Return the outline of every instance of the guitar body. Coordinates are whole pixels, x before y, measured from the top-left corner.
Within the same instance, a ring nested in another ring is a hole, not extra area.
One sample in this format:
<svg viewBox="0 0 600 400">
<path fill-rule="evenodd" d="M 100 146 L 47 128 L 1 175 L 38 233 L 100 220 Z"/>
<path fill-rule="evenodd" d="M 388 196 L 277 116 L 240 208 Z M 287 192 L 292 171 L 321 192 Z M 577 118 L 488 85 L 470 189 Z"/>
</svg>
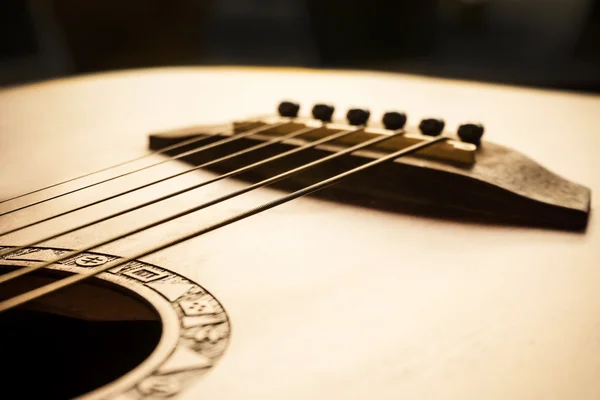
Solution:
<svg viewBox="0 0 600 400">
<path fill-rule="evenodd" d="M 88 394 L 88 398 L 275 399 L 329 398 L 334 399 L 596 399 L 600 398 L 600 238 L 593 213 L 585 233 L 447 219 L 342 203 L 316 197 L 304 197 L 161 251 L 97 278 L 128 289 L 150 304 L 162 325 L 158 348 L 136 368 Z M 405 111 L 412 126 L 422 117 L 441 116 L 450 128 L 465 120 L 483 120 L 487 139 L 519 151 L 561 176 L 598 191 L 600 182 L 597 158 L 600 97 L 374 73 L 200 68 L 138 71 L 64 79 L 0 91 L 0 198 L 7 198 L 147 154 L 149 133 L 192 125 L 221 123 L 270 112 L 282 98 L 295 99 L 306 107 L 320 101 L 331 102 L 341 113 L 351 106 L 368 106 L 375 117 L 395 108 Z M 0 264 L 10 267 L 35 265 L 67 250 L 75 250 L 246 186 L 245 182 L 227 179 L 5 257 Z M 129 256 L 281 196 L 287 192 L 266 187 L 85 253 L 99 262 Z M 216 176 L 215 172 L 200 170 L 0 238 L 1 247 L 18 246 Z M 175 161 L 0 217 L 2 232 L 189 168 L 185 162 Z M 0 205 L 0 213 L 132 168 L 127 165 Z M 99 318 L 121 320 L 98 298 Z M 89 267 L 74 260 L 55 269 L 78 272 Z M 166 158 L 158 153 L 134 163 L 141 167 Z M 145 340 L 143 329 L 130 342 Z"/>
</svg>

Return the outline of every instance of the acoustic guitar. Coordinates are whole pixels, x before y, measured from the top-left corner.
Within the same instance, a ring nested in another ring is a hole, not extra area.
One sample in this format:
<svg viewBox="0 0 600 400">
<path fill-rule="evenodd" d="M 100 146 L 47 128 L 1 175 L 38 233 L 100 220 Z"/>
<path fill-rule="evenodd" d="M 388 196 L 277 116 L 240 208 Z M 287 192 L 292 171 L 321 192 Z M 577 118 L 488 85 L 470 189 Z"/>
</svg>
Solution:
<svg viewBox="0 0 600 400">
<path fill-rule="evenodd" d="M 600 399 L 600 245 L 591 193 L 600 189 L 597 154 L 600 98 L 596 96 L 436 79 L 388 73 L 228 68 L 168 68 L 82 76 L 8 88 L 0 91 L 0 319 L 3 398 L 159 399 Z"/>
</svg>

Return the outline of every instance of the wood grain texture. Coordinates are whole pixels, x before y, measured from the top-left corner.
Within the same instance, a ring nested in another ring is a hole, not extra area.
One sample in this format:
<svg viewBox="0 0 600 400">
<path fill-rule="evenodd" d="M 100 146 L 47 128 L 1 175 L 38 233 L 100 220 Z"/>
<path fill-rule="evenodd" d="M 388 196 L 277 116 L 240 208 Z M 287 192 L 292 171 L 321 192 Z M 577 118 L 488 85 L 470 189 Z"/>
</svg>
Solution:
<svg viewBox="0 0 600 400">
<path fill-rule="evenodd" d="M 231 345 L 215 368 L 180 395 L 181 399 L 278 399 L 333 398 L 356 399 L 598 399 L 600 395 L 600 286 L 598 221 L 592 212 L 586 234 L 512 226 L 490 225 L 396 213 L 304 197 L 289 204 L 151 256 L 144 260 L 185 275 L 209 290 L 223 304 L 232 322 Z M 424 116 L 442 116 L 450 127 L 471 119 L 485 122 L 488 140 L 515 149 L 567 179 L 589 187 L 594 193 L 600 189 L 597 155 L 600 98 L 591 96 L 366 72 L 189 68 L 134 71 L 61 80 L 0 91 L 0 194 L 5 198 L 144 154 L 150 132 L 270 113 L 282 98 L 295 99 L 305 105 L 325 101 L 335 104 L 339 113 L 353 105 L 370 107 L 374 118 L 392 108 L 406 111 L 413 126 Z M 245 186 L 234 180 L 222 182 L 43 245 L 75 249 Z M 97 251 L 125 256 L 282 195 L 279 189 L 265 189 L 104 247 Z M 0 239 L 0 245 L 17 245 L 215 176 L 209 171 L 201 171 Z M 3 230 L 187 168 L 183 163 L 169 163 L 147 172 L 0 219 Z M 24 203 L 17 201 L 0 205 L 0 212 Z M 135 165 L 163 159 L 155 155 Z M 598 202 L 592 197 L 592 211 Z"/>
</svg>

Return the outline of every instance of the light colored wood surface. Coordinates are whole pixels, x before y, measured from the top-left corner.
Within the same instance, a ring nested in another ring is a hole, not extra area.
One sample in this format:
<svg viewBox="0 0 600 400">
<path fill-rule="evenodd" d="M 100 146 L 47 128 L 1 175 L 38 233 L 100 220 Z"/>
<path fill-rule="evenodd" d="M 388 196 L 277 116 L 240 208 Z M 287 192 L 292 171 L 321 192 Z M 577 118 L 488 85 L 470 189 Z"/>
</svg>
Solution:
<svg viewBox="0 0 600 400">
<path fill-rule="evenodd" d="M 599 238 L 594 214 L 585 234 L 469 224 L 380 212 L 305 198 L 152 256 L 146 260 L 194 279 L 216 296 L 230 315 L 232 327 L 231 345 L 217 366 L 181 396 L 185 399 L 377 398 L 392 399 L 596 399 L 600 397 L 600 301 Z M 333 102 L 341 114 L 350 106 L 370 107 L 376 119 L 386 110 L 405 110 L 412 125 L 427 116 L 443 116 L 449 129 L 466 120 L 483 120 L 487 139 L 518 149 L 558 174 L 590 187 L 594 195 L 600 188 L 597 156 L 600 101 L 599 97 L 388 74 L 326 71 L 189 68 L 133 71 L 42 83 L 0 91 L 0 197 L 5 198 L 145 153 L 148 132 L 195 124 L 216 123 L 272 111 L 283 97 L 301 101 L 306 112 L 314 101 Z M 228 180 L 52 242 L 48 246 L 76 248 L 180 210 L 244 184 Z M 100 249 L 123 257 L 280 195 L 277 191 L 265 189 Z M 210 173 L 202 171 L 1 239 L 0 244 L 17 245 L 181 187 L 204 180 Z M 176 162 L 146 173 L 3 218 L 3 230 L 184 168 Z M 1 212 L 19 201 L 0 205 Z"/>
</svg>

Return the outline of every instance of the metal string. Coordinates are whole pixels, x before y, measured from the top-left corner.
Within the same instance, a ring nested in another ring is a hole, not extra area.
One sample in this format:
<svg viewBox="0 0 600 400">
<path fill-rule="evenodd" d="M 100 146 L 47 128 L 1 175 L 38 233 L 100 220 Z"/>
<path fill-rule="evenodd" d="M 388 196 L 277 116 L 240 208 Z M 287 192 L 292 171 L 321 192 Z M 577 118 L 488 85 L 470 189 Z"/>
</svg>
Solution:
<svg viewBox="0 0 600 400">
<path fill-rule="evenodd" d="M 4 274 L 0 276 L 0 283 L 3 283 L 58 262 L 72 257 L 87 251 L 113 242 L 146 230 L 211 206 L 251 191 L 257 188 L 265 186 L 276 182 L 328 161 L 356 151 L 403 134 L 405 132 L 401 130 L 389 135 L 383 135 L 348 148 L 334 153 L 330 155 L 295 168 L 241 189 L 186 210 L 157 221 L 87 247 L 82 249 L 65 254 L 49 262 L 34 266 L 18 269 Z M 349 135 L 356 131 L 341 132 L 335 135 Z M 311 145 L 317 145 L 315 141 Z"/>
<path fill-rule="evenodd" d="M 25 193 L 6 199 L 0 201 L 0 204 L 11 201 L 46 190 L 71 182 L 103 172 L 143 159 L 156 154 L 162 154 L 175 149 L 185 146 L 203 141 L 211 137 L 212 136 L 203 136 L 194 138 L 168 146 L 159 150 L 153 151 L 144 155 L 109 166 L 92 172 L 44 187 Z M 239 125 L 242 127 L 250 124 L 253 122 L 249 122 Z"/>
<path fill-rule="evenodd" d="M 0 232 L 0 237 L 52 220 L 69 214 L 119 197 L 145 188 L 174 178 L 202 168 L 204 168 L 253 151 L 311 132 L 320 128 L 304 128 L 283 136 L 278 137 L 260 144 L 190 168 L 178 173 L 160 179 L 95 201 L 27 224 L 18 227 L 4 232 Z M 147 203 L 142 204 L 118 214 L 114 214 L 102 220 L 98 220 L 94 223 L 100 222 L 146 206 L 204 185 L 200 184 Z M 32 246 L 46 240 L 50 240 L 57 237 L 85 227 L 90 225 L 85 225 L 63 233 L 37 241 L 33 243 L 16 248 L 8 252 L 17 251 L 23 248 Z M 8 250 L 0 251 L 0 256 L 7 254 Z"/>
<path fill-rule="evenodd" d="M 0 257 L 65 235 L 125 214 L 159 202 L 207 185 L 229 177 L 237 175 L 270 162 L 310 148 L 348 136 L 361 130 L 362 128 L 352 130 L 344 131 L 333 134 L 321 139 L 245 166 L 192 186 L 149 201 L 84 224 L 18 247 L 10 248 L 0 251 Z M 286 140 L 293 137 L 307 133 L 320 128 L 305 128 L 295 132 L 229 155 L 212 161 L 193 168 L 189 171 L 205 167 L 232 158 L 268 145 Z M 0 276 L 0 283 L 13 279 L 26 273 L 21 270 L 16 270 Z M 12 230 L 15 231 L 23 228 L 23 227 Z M 60 214 L 52 218 L 62 215 Z"/>
<path fill-rule="evenodd" d="M 261 127 L 237 134 L 227 138 L 212 143 L 177 155 L 164 160 L 159 161 L 153 164 L 125 173 L 91 184 L 69 191 L 35 202 L 8 211 L 0 214 L 0 217 L 15 212 L 58 198 L 95 186 L 120 178 L 169 162 L 221 145 L 227 143 L 258 133 L 283 125 L 290 123 L 288 122 L 282 122 L 266 126 Z M 204 137 L 203 139 L 207 139 L 216 136 L 220 135 L 220 133 L 215 133 Z"/>
<path fill-rule="evenodd" d="M 76 274 L 21 294 L 4 301 L 0 302 L 0 312 L 5 311 L 90 278 L 100 273 L 176 245 L 188 240 L 205 234 L 262 212 L 308 194 L 315 192 L 365 170 L 386 162 L 391 161 L 448 139 L 447 137 L 439 137 L 421 142 L 377 159 L 304 188 L 247 211 L 241 213 L 214 224 L 135 255 L 131 257 L 126 258 L 97 267 L 86 273 Z M 50 265 L 56 261 L 45 264 Z"/>
</svg>

